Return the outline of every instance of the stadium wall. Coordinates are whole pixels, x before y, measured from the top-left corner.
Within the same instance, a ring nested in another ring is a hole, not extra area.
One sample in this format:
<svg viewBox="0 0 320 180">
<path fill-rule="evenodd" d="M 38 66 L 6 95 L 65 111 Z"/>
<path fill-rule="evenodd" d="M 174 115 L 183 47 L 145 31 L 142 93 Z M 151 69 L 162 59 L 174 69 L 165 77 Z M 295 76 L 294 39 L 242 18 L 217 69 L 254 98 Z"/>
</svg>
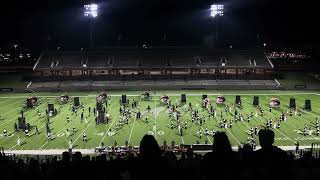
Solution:
<svg viewBox="0 0 320 180">
<path fill-rule="evenodd" d="M 284 86 L 286 85 L 277 86 L 269 85 L 271 86 L 263 85 L 248 86 L 232 85 L 192 85 L 194 86 L 186 85 L 182 86 L 179 85 L 175 86 L 119 86 L 97 87 L 89 87 L 85 88 L 81 87 L 70 87 L 58 88 L 46 87 L 28 88 L 30 89 L 24 88 L 4 88 L 4 90 L 0 90 L 0 93 L 6 93 L 15 92 L 19 93 L 42 92 L 54 92 L 77 91 L 86 92 L 93 91 L 116 90 L 148 90 L 152 89 L 157 90 L 319 90 L 319 86 L 315 86 L 309 85 L 303 87 L 301 86 Z"/>
<path fill-rule="evenodd" d="M 68 87 L 58 88 L 40 87 L 29 90 L 16 89 L 16 92 L 29 92 L 33 91 L 38 92 L 62 92 L 79 91 L 84 92 L 95 91 L 99 91 L 120 90 L 151 90 L 149 89 L 158 90 L 235 90 L 233 89 L 242 90 L 274 90 L 281 89 L 281 87 L 270 85 L 262 85 L 250 86 L 242 85 L 244 86 L 239 85 L 235 86 L 236 85 L 192 85 L 194 86 L 187 85 L 165 86 L 140 86 L 136 85 L 138 86 L 119 86 L 97 87 Z"/>
</svg>

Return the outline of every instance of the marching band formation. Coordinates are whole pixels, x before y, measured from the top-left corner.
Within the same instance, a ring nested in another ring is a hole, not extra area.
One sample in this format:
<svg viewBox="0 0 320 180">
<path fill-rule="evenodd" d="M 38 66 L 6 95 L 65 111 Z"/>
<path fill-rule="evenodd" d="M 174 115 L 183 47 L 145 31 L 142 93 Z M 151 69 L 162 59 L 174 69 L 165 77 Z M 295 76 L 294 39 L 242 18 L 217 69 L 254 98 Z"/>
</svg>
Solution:
<svg viewBox="0 0 320 180">
<path fill-rule="evenodd" d="M 290 120 L 291 117 L 302 116 L 301 108 L 291 108 L 277 116 L 273 113 L 273 109 L 280 107 L 280 100 L 274 97 L 270 101 L 268 115 L 273 117 L 267 120 L 260 118 L 265 116 L 265 110 L 260 106 L 255 106 L 248 112 L 242 108 L 240 96 L 236 96 L 236 102 L 229 105 L 225 103 L 226 99 L 224 96 L 217 96 L 214 104 L 206 94 L 202 99 L 200 104 L 192 104 L 192 102 L 178 102 L 172 103 L 170 97 L 166 95 L 160 96 L 160 101 L 164 109 L 152 109 L 150 105 L 147 105 L 146 110 L 141 110 L 140 105 L 141 101 L 148 101 L 153 99 L 149 92 L 144 92 L 139 99 L 132 99 L 130 106 L 127 100 L 125 104 L 120 100 L 119 115 L 113 130 L 110 126 L 106 133 L 110 138 L 112 136 L 125 126 L 132 120 L 142 120 L 146 123 L 150 123 L 150 117 L 156 115 L 156 111 L 166 111 L 168 118 L 169 128 L 177 132 L 176 134 L 182 137 L 190 126 L 198 126 L 197 131 L 193 133 L 198 137 L 197 144 L 203 137 L 206 144 L 210 141 L 210 137 L 214 135 L 217 131 L 227 131 L 232 129 L 237 124 L 246 122 L 247 143 L 256 148 L 257 138 L 260 129 L 264 128 L 281 129 L 281 123 Z M 96 107 L 91 107 L 85 108 L 84 104 L 81 104 L 79 108 L 75 107 L 71 101 L 69 110 L 71 111 L 66 117 L 66 124 L 68 124 L 77 117 L 80 111 L 80 121 L 87 124 L 91 121 L 88 121 L 89 116 L 97 116 Z M 312 135 L 320 136 L 319 118 L 316 118 L 314 126 L 306 124 L 304 128 L 300 132 L 303 136 Z M 111 118 L 108 110 L 110 99 L 105 93 L 97 97 L 97 102 L 102 103 L 102 107 L 106 117 L 106 123 L 109 123 Z M 48 142 L 54 140 L 52 130 L 50 127 L 52 113 L 57 114 L 57 108 L 53 112 L 46 110 L 47 121 L 45 125 Z M 71 132 L 67 126 L 64 131 L 69 140 L 69 146 L 71 149 L 74 143 L 70 137 L 78 131 L 74 124 Z M 61 104 L 66 104 L 69 100 L 68 95 L 62 95 L 60 99 Z M 86 132 L 82 132 L 82 141 L 88 143 L 88 136 Z M 252 121 L 265 121 L 265 124 L 257 123 L 250 127 L 248 124 Z M 30 137 L 30 128 L 24 128 L 26 138 Z M 156 133 L 158 128 L 154 121 L 151 132 Z M 209 126 L 208 121 L 215 121 L 219 126 Z M 38 135 L 41 133 L 36 125 L 33 135 Z M 28 103 L 34 103 L 37 97 L 28 98 Z M 40 119 L 42 115 L 38 107 L 36 107 L 37 111 L 36 115 Z M 21 147 L 21 139 L 18 135 L 16 145 Z M 7 129 L 3 129 L 3 136 L 7 138 L 8 134 Z M 24 110 L 21 110 L 21 116 L 24 117 Z M 17 123 L 14 128 L 17 130 Z M 89 111 L 85 113 L 86 108 Z M 129 145 L 128 141 L 125 143 Z"/>
</svg>

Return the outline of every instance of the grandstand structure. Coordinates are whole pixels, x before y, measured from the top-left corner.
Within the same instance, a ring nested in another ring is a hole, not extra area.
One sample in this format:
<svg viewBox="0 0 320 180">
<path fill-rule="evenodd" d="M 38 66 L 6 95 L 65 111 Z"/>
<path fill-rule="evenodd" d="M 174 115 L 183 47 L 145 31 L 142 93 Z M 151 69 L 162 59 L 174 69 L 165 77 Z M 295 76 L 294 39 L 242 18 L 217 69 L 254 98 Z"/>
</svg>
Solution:
<svg viewBox="0 0 320 180">
<path fill-rule="evenodd" d="M 33 76 L 35 80 L 30 84 L 30 88 L 41 90 L 49 89 L 66 90 L 74 89 L 93 90 L 118 89 L 156 88 L 161 89 L 161 87 L 176 89 L 205 89 L 216 88 L 227 89 L 236 87 L 240 89 L 277 89 L 280 85 L 272 79 L 273 73 L 273 64 L 268 59 L 262 50 L 252 49 L 246 50 L 224 49 L 210 49 L 199 47 L 111 47 L 98 50 L 74 51 L 44 51 L 35 64 L 33 68 Z M 49 80 L 54 82 L 47 83 Z"/>
</svg>

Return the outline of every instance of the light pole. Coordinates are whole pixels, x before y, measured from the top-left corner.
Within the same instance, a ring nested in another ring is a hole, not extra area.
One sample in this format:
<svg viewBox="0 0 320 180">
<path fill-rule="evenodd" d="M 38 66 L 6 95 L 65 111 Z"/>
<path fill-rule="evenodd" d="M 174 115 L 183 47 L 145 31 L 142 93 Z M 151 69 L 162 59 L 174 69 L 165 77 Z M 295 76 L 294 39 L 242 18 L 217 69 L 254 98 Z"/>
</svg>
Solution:
<svg viewBox="0 0 320 180">
<path fill-rule="evenodd" d="M 81 53 L 81 63 L 83 63 L 85 59 L 85 57 L 84 48 L 82 48 L 80 49 Z"/>
<path fill-rule="evenodd" d="M 86 4 L 88 5 L 84 5 L 84 16 L 89 18 L 90 30 L 89 34 L 90 46 L 91 48 L 94 47 L 93 31 L 94 29 L 93 19 L 97 18 L 98 14 L 98 5 L 96 4 Z"/>
<path fill-rule="evenodd" d="M 209 15 L 216 20 L 215 23 L 215 35 L 216 43 L 220 44 L 218 43 L 219 41 L 219 17 L 222 17 L 224 14 L 224 5 L 220 4 L 212 4 L 210 10 L 211 14 Z"/>
<path fill-rule="evenodd" d="M 58 54 L 58 61 L 62 60 L 61 59 L 61 57 L 60 48 L 62 47 L 58 46 L 57 48 Z"/>
<path fill-rule="evenodd" d="M 14 56 L 14 60 L 16 60 L 17 56 L 16 49 L 18 45 L 15 44 L 13 45 L 15 49 Z"/>
</svg>

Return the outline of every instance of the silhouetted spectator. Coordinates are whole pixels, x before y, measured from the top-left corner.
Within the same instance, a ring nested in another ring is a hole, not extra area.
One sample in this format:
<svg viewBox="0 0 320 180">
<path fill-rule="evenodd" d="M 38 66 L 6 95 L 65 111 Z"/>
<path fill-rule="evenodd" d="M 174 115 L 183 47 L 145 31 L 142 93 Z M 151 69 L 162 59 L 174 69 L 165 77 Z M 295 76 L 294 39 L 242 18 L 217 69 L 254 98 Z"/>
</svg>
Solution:
<svg viewBox="0 0 320 180">
<path fill-rule="evenodd" d="M 214 161 L 218 160 L 221 161 L 230 160 L 234 160 L 234 153 L 232 150 L 231 145 L 227 136 L 224 132 L 219 132 L 214 135 L 214 137 L 213 148 L 211 153 L 207 153 L 204 158 L 209 160 L 211 161 L 215 160 Z"/>
<path fill-rule="evenodd" d="M 257 161 L 263 161 L 282 160 L 287 160 L 288 158 L 288 157 L 287 153 L 283 150 L 277 147 L 278 146 L 273 146 L 274 140 L 274 136 L 275 136 L 273 131 L 269 129 L 263 129 L 259 131 L 259 140 L 261 148 L 260 150 L 255 151 L 255 157 Z"/>
<path fill-rule="evenodd" d="M 132 178 L 135 179 L 146 179 L 155 178 L 156 176 L 157 180 L 161 176 L 162 176 L 161 172 L 165 172 L 166 167 L 166 163 L 164 161 L 161 157 L 161 151 L 159 146 L 154 136 L 150 135 L 145 135 L 141 140 L 139 149 L 140 151 L 139 157 L 138 159 L 132 168 L 130 173 Z M 163 167 L 163 169 L 159 168 L 155 168 L 158 167 Z M 152 163 L 155 166 L 151 166 Z"/>
<path fill-rule="evenodd" d="M 241 152 L 241 160 L 248 161 L 250 161 L 254 158 L 252 157 L 254 154 L 253 147 L 251 145 L 247 144 L 246 144 L 242 147 Z"/>
<path fill-rule="evenodd" d="M 235 152 L 232 151 L 231 145 L 227 136 L 224 132 L 217 132 L 214 136 L 214 140 L 212 148 L 212 152 L 208 153 L 205 155 L 201 164 L 201 169 L 205 179 L 223 178 L 230 179 L 237 178 L 233 174 L 229 172 L 230 170 L 231 169 L 226 166 L 223 165 L 226 164 L 234 164 L 235 156 Z M 212 165 L 216 166 L 215 171 L 218 172 L 218 177 L 216 173 L 212 173 Z"/>
<path fill-rule="evenodd" d="M 146 160 L 150 161 L 155 160 L 160 160 L 161 154 L 161 150 L 154 136 L 150 135 L 145 135 L 142 139 L 140 145 L 140 156 L 141 160 Z"/>
<path fill-rule="evenodd" d="M 66 152 L 66 151 L 62 153 L 62 161 L 65 162 L 69 162 L 70 160 L 70 156 L 69 152 Z"/>
<path fill-rule="evenodd" d="M 188 148 L 186 153 L 187 159 L 194 159 L 194 153 L 192 148 Z"/>
</svg>

